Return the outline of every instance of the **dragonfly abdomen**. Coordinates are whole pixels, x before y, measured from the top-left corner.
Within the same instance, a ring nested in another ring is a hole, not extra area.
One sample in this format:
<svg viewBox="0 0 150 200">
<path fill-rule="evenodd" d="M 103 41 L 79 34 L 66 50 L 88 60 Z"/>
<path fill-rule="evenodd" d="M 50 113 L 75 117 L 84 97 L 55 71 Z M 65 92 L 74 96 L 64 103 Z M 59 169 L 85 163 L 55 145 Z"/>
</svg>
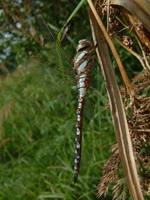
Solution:
<svg viewBox="0 0 150 200">
<path fill-rule="evenodd" d="M 89 86 L 90 80 L 91 63 L 92 55 L 92 45 L 90 41 L 83 39 L 85 40 L 80 40 L 76 49 L 77 53 L 74 59 L 74 69 L 76 73 L 77 84 L 78 94 L 78 102 L 77 113 L 76 126 L 75 145 L 75 150 L 74 169 L 74 179 L 76 183 L 80 169 L 81 155 L 82 135 L 82 127 L 83 115 L 83 111 L 85 99 L 86 94 Z"/>
</svg>

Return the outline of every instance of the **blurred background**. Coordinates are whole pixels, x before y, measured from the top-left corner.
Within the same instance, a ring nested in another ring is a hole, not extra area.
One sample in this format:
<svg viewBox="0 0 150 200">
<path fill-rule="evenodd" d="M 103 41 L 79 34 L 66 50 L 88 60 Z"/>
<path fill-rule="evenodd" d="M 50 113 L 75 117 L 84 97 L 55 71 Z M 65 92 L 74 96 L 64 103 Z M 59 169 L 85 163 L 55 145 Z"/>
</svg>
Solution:
<svg viewBox="0 0 150 200">
<path fill-rule="evenodd" d="M 85 107 L 84 118 L 84 133 L 82 157 L 80 178 L 77 183 L 73 185 L 73 176 L 74 142 L 77 100 L 77 95 L 75 75 L 72 69 L 72 60 L 75 54 L 75 50 L 78 40 L 85 38 L 90 39 L 91 37 L 89 22 L 86 6 L 83 6 L 71 21 L 69 25 L 67 34 L 63 41 L 61 47 L 57 42 L 57 34 L 65 23 L 77 5 L 77 1 L 57 0 L 54 1 L 44 0 L 6 0 L 0 2 L 0 200 L 46 200 L 50 199 L 79 200 L 92 200 L 96 199 L 96 187 L 100 179 L 103 167 L 110 154 L 110 146 L 115 143 L 114 134 L 108 103 L 105 84 L 96 61 L 93 67 L 91 78 L 91 86 L 88 93 Z M 128 59 L 128 55 L 124 55 L 124 59 Z M 130 59 L 130 66 L 132 62 Z"/>
</svg>

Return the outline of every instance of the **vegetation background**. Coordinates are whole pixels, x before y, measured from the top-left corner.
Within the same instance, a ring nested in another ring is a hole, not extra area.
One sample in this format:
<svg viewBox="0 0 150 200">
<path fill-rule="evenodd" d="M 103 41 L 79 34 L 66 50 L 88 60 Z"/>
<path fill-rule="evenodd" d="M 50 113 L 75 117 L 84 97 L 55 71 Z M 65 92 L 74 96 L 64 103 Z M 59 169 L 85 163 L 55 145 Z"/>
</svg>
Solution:
<svg viewBox="0 0 150 200">
<path fill-rule="evenodd" d="M 109 155 L 110 146 L 115 143 L 114 134 L 108 103 L 104 80 L 97 64 L 95 63 L 91 77 L 91 86 L 87 98 L 84 115 L 84 135 L 81 171 L 79 179 L 77 183 L 73 185 L 73 172 L 72 168 L 74 153 L 74 139 L 77 98 L 76 83 L 75 77 L 72 68 L 72 60 L 75 53 L 75 48 L 79 39 L 86 38 L 91 38 L 89 22 L 86 8 L 84 5 L 72 20 L 68 36 L 60 48 L 56 43 L 56 39 L 58 32 L 77 5 L 76 1 L 58 0 L 44 1 L 40 0 L 34 1 L 23 0 L 7 1 L 0 2 L 0 70 L 1 74 L 0 83 L 0 165 L 0 200 L 46 200 L 50 199 L 79 200 L 92 200 L 96 199 L 96 187 L 100 179 L 102 173 L 102 169 Z M 126 53 L 121 52 L 125 61 L 130 59 Z M 135 63 L 130 60 L 130 65 Z"/>
</svg>

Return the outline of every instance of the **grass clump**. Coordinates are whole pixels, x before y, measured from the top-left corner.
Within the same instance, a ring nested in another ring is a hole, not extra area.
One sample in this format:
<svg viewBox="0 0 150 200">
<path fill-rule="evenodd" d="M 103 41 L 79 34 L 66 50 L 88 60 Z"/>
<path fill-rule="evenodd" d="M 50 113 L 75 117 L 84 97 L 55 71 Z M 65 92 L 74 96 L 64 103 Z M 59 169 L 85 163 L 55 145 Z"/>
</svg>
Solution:
<svg viewBox="0 0 150 200">
<path fill-rule="evenodd" d="M 73 186 L 73 172 L 72 168 L 74 151 L 75 114 L 76 99 L 74 87 L 74 83 L 70 78 L 66 83 L 61 79 L 57 70 L 52 64 L 48 66 L 47 64 L 35 63 L 33 61 L 24 67 L 20 68 L 12 75 L 1 82 L 0 91 L 1 89 L 0 102 L 1 107 L 0 114 L 1 121 L 0 127 L 0 200 L 33 200 L 58 199 L 71 200 L 75 199 L 86 200 L 96 199 L 96 185 L 99 180 L 99 175 L 105 161 L 108 157 L 108 150 L 112 142 L 113 134 L 110 115 L 106 107 L 107 101 L 104 86 L 104 84 L 97 85 L 97 81 L 93 82 L 93 88 L 89 93 L 89 99 L 86 103 L 84 126 L 84 136 L 81 172 L 79 180 L 77 184 Z M 99 80 L 102 84 L 101 76 Z"/>
</svg>

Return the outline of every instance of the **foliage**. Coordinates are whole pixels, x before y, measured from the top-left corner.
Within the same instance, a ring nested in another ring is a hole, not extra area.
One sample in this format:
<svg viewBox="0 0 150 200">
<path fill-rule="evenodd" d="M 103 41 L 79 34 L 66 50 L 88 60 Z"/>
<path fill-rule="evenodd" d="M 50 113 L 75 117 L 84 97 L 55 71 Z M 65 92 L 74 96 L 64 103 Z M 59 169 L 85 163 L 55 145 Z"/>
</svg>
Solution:
<svg viewBox="0 0 150 200">
<path fill-rule="evenodd" d="M 92 1 L 88 0 L 90 11 L 89 13 L 91 21 L 91 26 L 93 39 L 95 46 L 97 43 L 97 51 L 96 51 L 101 68 L 106 81 L 106 85 L 109 96 L 109 101 L 111 105 L 111 111 L 115 129 L 117 141 L 117 145 L 113 151 L 111 156 L 106 164 L 104 168 L 103 176 L 98 187 L 98 192 L 99 196 L 106 195 L 108 192 L 108 188 L 111 188 L 113 182 L 113 199 L 128 199 L 128 192 L 125 187 L 127 187 L 133 199 L 138 200 L 144 200 L 144 196 L 149 196 L 149 188 L 150 180 L 147 174 L 149 170 L 149 152 L 147 152 L 150 140 L 149 133 L 150 122 L 149 113 L 149 92 L 145 92 L 145 90 L 149 91 L 149 74 L 150 70 L 149 55 L 150 57 L 149 25 L 146 16 L 147 14 L 146 3 L 149 8 L 150 4 L 149 4 L 143 0 L 143 5 L 141 2 L 137 1 L 133 3 L 127 0 L 123 1 L 97 1 L 95 6 Z M 121 60 L 115 45 L 116 37 L 119 44 L 138 60 L 143 68 L 142 72 L 140 72 L 130 80 L 126 71 L 126 69 Z M 123 85 L 119 88 L 115 78 L 109 52 L 108 45 L 119 69 L 123 83 Z M 120 161 L 123 166 L 124 175 L 123 182 L 120 174 L 120 168 L 121 170 Z M 143 12 L 140 17 L 138 13 L 143 8 Z M 137 14 L 133 12 L 133 8 L 137 9 Z M 118 7 L 114 7 L 120 5 L 124 8 L 123 10 Z M 133 25 L 133 32 L 128 28 Z M 122 88 L 124 91 L 122 94 Z M 124 30 L 127 35 L 125 35 Z M 145 153 L 143 154 L 143 149 Z"/>
<path fill-rule="evenodd" d="M 54 66 L 54 63 L 49 65 L 35 62 L 35 60 L 30 60 L 30 64 L 27 64 L 23 67 L 18 69 L 9 77 L 2 81 L 1 86 L 1 94 L 0 101 L 2 106 L 0 116 L 6 116 L 1 122 L 1 140 L 0 144 L 1 151 L 0 174 L 0 199 L 14 199 L 18 200 L 37 199 L 41 200 L 48 199 L 62 199 L 66 200 L 79 199 L 96 199 L 95 195 L 97 180 L 98 182 L 97 174 L 101 174 L 101 169 L 105 160 L 108 156 L 108 150 L 112 142 L 113 135 L 110 115 L 106 107 L 107 103 L 104 84 L 99 85 L 96 79 L 89 95 L 91 99 L 86 103 L 85 122 L 85 136 L 83 150 L 83 157 L 81 171 L 81 175 L 77 184 L 73 186 L 73 172 L 72 170 L 74 145 L 73 145 L 75 113 L 75 108 L 76 102 L 74 97 L 75 93 L 74 87 L 71 86 L 75 83 L 69 79 L 68 84 L 64 84 L 63 80 L 60 79 L 60 74 Z M 101 77 L 97 76 L 97 80 L 101 81 Z"/>
<path fill-rule="evenodd" d="M 35 1 L 21 0 L 12 1 L 6 0 L 1 2 L 0 7 L 0 20 L 1 24 L 0 43 L 0 63 L 4 63 L 7 64 L 10 59 L 10 63 L 13 63 L 11 59 L 15 57 L 15 62 L 16 62 L 15 66 L 20 63 L 25 61 L 29 56 L 38 55 L 43 55 L 43 47 L 45 50 L 49 46 L 50 42 L 54 42 L 56 39 L 56 35 L 61 27 L 66 23 L 66 20 L 72 12 L 74 8 L 78 4 L 73 1 L 67 2 L 69 1 L 60 1 L 50 2 L 47 0 L 43 2 L 42 0 Z M 85 26 L 87 27 L 88 19 L 86 19 L 86 10 L 82 9 L 80 12 L 80 16 L 77 13 L 75 22 L 71 22 L 71 37 L 76 38 L 72 41 L 75 45 L 74 40 L 77 41 L 81 38 L 81 34 L 86 36 L 88 27 L 86 31 L 84 30 L 79 34 L 80 27 Z M 81 23 L 80 17 L 81 15 L 84 19 Z"/>
<path fill-rule="evenodd" d="M 1 105 L 0 116 L 1 121 L 0 128 L 1 133 L 0 138 L 1 157 L 0 170 L 1 174 L 0 187 L 0 199 L 71 199 L 96 199 L 96 185 L 98 181 L 98 174 L 102 175 L 101 171 L 105 161 L 109 157 L 108 149 L 114 140 L 114 136 L 106 95 L 105 83 L 98 70 L 95 65 L 93 71 L 92 90 L 89 91 L 89 99 L 86 103 L 84 118 L 85 129 L 84 133 L 83 156 L 81 174 L 79 181 L 75 186 L 72 182 L 72 175 L 73 135 L 75 127 L 75 119 L 76 95 L 71 66 L 71 61 L 75 51 L 75 47 L 78 40 L 85 37 L 90 39 L 91 35 L 89 21 L 85 7 L 80 9 L 80 14 L 76 13 L 73 20 L 66 27 L 71 33 L 64 38 L 61 48 L 59 43 L 61 38 L 56 37 L 61 27 L 65 25 L 70 16 L 74 15 L 75 10 L 83 0 L 76 2 L 73 0 L 68 2 L 67 0 L 51 2 L 47 0 L 43 1 L 15 0 L 16 1 L 5 0 L 0 3 L 0 19 L 1 27 L 0 40 L 0 73 L 7 74 L 9 70 L 16 71 L 10 76 L 2 77 L 1 86 L 1 94 L 0 101 Z M 129 129 L 132 139 L 135 139 L 134 147 L 134 151 L 139 153 L 137 157 L 142 160 L 147 154 L 147 149 L 142 149 L 145 153 L 136 151 L 137 143 L 137 136 L 139 132 L 134 129 L 134 119 L 137 119 L 137 127 L 142 128 L 141 122 L 147 111 L 147 103 L 143 97 L 149 96 L 149 92 L 142 87 L 146 83 L 148 87 L 147 74 L 142 81 L 138 79 L 137 82 L 133 79 L 130 86 L 130 80 L 143 68 L 149 71 L 149 51 L 150 47 L 149 36 L 149 23 L 147 19 L 149 15 L 148 11 L 149 4 L 144 0 L 144 5 L 138 0 L 133 4 L 128 0 L 120 1 L 112 0 L 113 5 L 119 4 L 123 8 L 119 10 L 115 7 L 107 5 L 109 1 L 104 1 L 98 0 L 96 8 L 99 16 L 107 27 L 107 31 L 102 31 L 116 60 L 111 57 L 112 65 L 117 73 L 117 80 L 120 86 L 124 82 L 126 87 L 121 87 L 122 96 L 126 107 Z M 125 184 L 127 183 L 123 177 L 122 167 L 120 170 L 120 161 L 118 149 L 115 149 L 104 168 L 104 172 L 101 183 L 106 181 L 107 184 L 99 184 L 99 195 L 106 193 L 109 185 L 113 191 L 114 199 L 121 198 L 127 199 L 128 192 Z M 149 183 L 145 182 L 148 172 L 142 169 L 141 173 L 144 190 L 147 190 Z M 127 74 L 121 81 L 120 72 L 124 71 L 120 58 L 125 62 Z M 131 14 L 135 13 L 133 7 L 142 8 L 142 15 L 137 14 L 137 18 Z M 108 184 L 112 179 L 117 180 L 114 186 Z M 120 99 L 116 95 L 112 94 L 112 101 Z M 137 96 L 131 99 L 132 88 Z M 129 103 L 134 99 L 133 104 L 135 106 L 133 111 Z M 144 128 L 149 128 L 149 124 L 144 120 Z M 116 40 L 112 44 L 111 39 L 117 35 Z M 114 43 L 121 56 L 115 52 Z M 141 135 L 148 135 L 143 128 Z M 117 173 L 121 174 L 121 178 L 117 178 Z M 140 107 L 137 99 L 142 101 Z M 139 163 L 137 160 L 137 166 L 141 169 Z M 141 93 L 140 87 L 145 90 Z M 23 66 L 18 64 L 25 62 Z M 115 86 L 111 84 L 111 90 Z M 122 16 L 120 11 L 124 11 Z M 109 59 L 107 55 L 105 60 Z M 129 26 L 133 27 L 132 31 Z M 112 76 L 109 80 L 113 80 Z M 140 111 L 140 115 L 136 114 Z M 109 200 L 109 192 L 107 198 Z M 101 47 L 104 53 L 104 48 Z M 123 68 L 118 69 L 118 66 Z"/>
</svg>

